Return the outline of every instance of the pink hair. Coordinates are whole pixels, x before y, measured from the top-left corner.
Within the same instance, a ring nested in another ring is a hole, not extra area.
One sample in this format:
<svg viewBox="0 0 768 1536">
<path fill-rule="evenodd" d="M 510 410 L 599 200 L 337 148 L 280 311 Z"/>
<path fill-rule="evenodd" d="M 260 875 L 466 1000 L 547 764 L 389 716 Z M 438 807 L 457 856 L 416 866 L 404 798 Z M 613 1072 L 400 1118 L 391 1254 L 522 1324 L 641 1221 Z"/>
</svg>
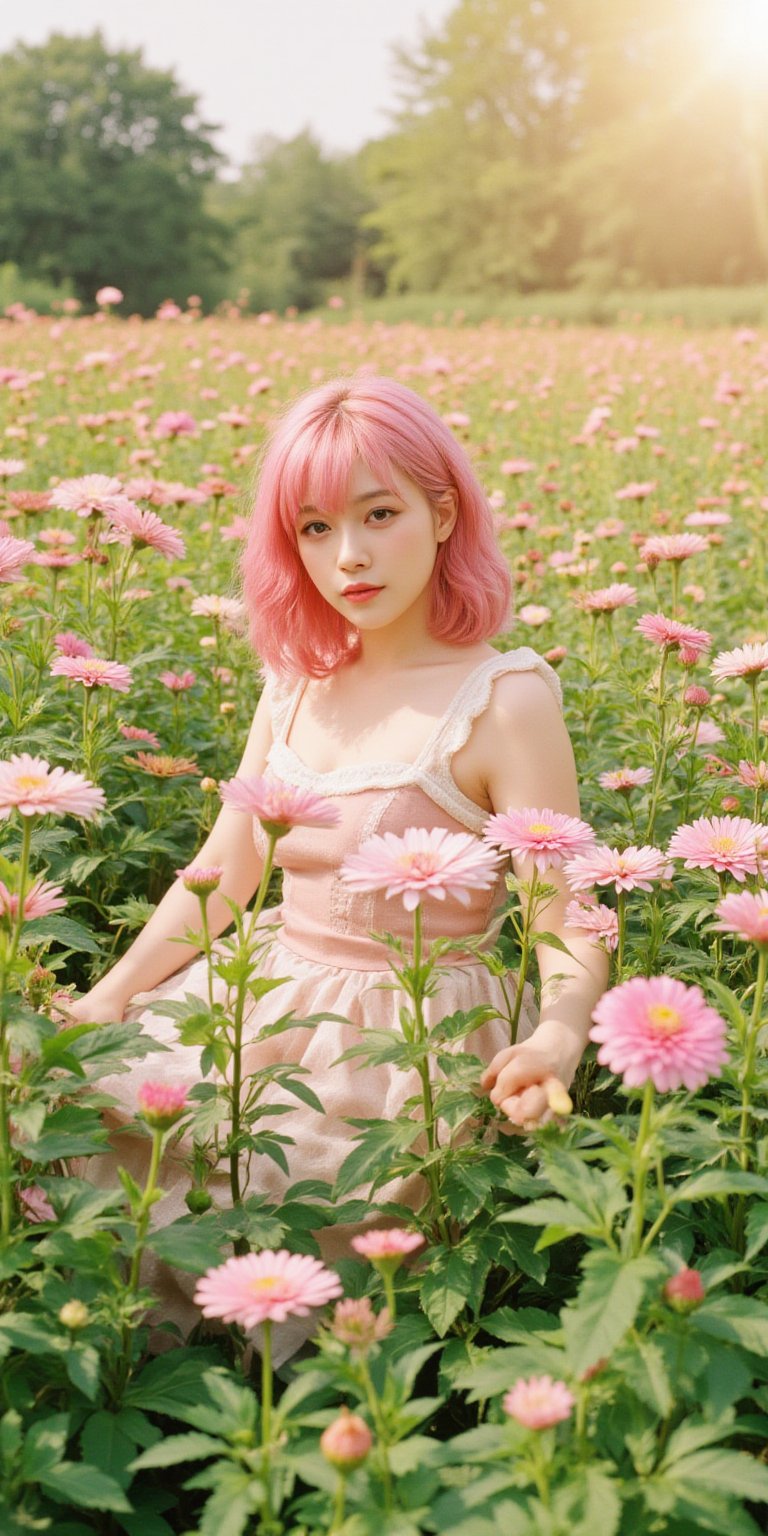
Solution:
<svg viewBox="0 0 768 1536">
<path fill-rule="evenodd" d="M 351 469 L 358 457 L 368 466 L 381 486 L 395 492 L 397 473 L 407 476 L 433 504 L 450 489 L 458 493 L 458 519 L 449 537 L 439 545 L 431 581 L 430 634 L 457 645 L 469 645 L 497 633 L 509 615 L 511 585 L 508 567 L 496 544 L 489 504 L 466 454 L 432 407 L 409 388 L 391 379 L 364 373 L 332 381 L 302 395 L 276 424 L 265 451 L 241 566 L 244 596 L 250 615 L 250 638 L 256 653 L 272 671 L 318 677 L 327 675 L 358 653 L 359 639 L 355 627 L 329 606 L 313 585 L 300 560 L 295 526 L 300 507 L 308 502 L 332 513 L 346 504 Z"/>
</svg>

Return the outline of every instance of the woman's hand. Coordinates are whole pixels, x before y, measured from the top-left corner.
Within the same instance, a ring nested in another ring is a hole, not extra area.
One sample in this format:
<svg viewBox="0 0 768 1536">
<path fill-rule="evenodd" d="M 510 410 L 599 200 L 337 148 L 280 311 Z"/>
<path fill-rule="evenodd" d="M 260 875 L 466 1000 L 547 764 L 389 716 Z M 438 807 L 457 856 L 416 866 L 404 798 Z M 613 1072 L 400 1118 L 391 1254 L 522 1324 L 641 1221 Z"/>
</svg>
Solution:
<svg viewBox="0 0 768 1536">
<path fill-rule="evenodd" d="M 480 1079 L 480 1087 L 489 1094 L 491 1101 L 508 1119 L 510 1132 L 530 1132 L 553 1119 L 567 1115 L 573 1107 L 566 1088 L 573 1076 L 572 1066 L 565 1058 L 561 1060 L 553 1050 L 537 1046 L 533 1038 L 501 1050 L 491 1061 Z"/>
</svg>

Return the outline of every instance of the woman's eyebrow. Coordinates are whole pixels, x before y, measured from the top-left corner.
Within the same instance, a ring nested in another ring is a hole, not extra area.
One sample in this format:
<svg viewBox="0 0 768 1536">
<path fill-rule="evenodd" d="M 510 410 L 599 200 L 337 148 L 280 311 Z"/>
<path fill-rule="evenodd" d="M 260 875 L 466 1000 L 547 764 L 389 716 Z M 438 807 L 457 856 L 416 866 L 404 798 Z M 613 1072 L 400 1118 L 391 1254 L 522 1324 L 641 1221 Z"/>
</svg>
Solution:
<svg viewBox="0 0 768 1536">
<path fill-rule="evenodd" d="M 391 490 L 384 488 L 368 490 L 353 498 L 355 504 L 359 504 L 382 496 L 392 496 L 397 497 L 397 493 Z M 300 514 L 315 513 L 318 511 L 317 507 L 311 504 L 305 504 L 299 508 Z"/>
</svg>

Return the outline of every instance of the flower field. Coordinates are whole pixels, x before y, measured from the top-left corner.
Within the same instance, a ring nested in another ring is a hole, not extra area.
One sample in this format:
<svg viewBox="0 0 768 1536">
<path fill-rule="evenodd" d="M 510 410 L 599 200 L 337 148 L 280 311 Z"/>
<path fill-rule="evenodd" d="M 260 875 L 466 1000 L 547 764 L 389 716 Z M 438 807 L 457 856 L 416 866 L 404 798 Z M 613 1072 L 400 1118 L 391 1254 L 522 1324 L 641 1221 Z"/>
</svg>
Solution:
<svg viewBox="0 0 768 1536">
<path fill-rule="evenodd" d="M 347 318 L 208 317 L 167 304 L 154 321 L 117 320 L 106 302 L 95 317 L 44 319 L 18 307 L 0 326 L 0 1532 L 81 1536 L 370 1536 L 760 1535 L 768 1506 L 768 1001 L 768 436 L 768 335 L 758 331 L 479 325 L 390 326 Z M 581 822 L 539 806 L 490 818 L 483 845 L 423 829 L 349 857 L 349 887 L 384 891 L 410 915 L 413 945 L 390 948 L 392 970 L 407 998 L 399 1036 L 371 1029 L 354 1048 L 362 1073 L 384 1062 L 417 1073 L 421 1089 L 398 1118 L 360 1121 L 335 1187 L 305 1179 L 277 1203 L 260 1194 L 260 1167 L 290 1168 L 290 1138 L 280 1133 L 281 1104 L 322 1102 L 323 1087 L 280 1061 L 261 1077 L 242 1070 L 245 1008 L 280 982 L 263 968 L 271 937 L 256 919 L 280 895 L 272 857 L 289 826 L 331 826 L 334 812 L 316 797 L 235 774 L 262 683 L 248 644 L 237 569 L 259 449 L 277 410 L 311 383 L 367 365 L 428 396 L 474 459 L 514 576 L 517 618 L 500 648 L 530 645 L 558 669 L 581 784 Z M 506 920 L 485 964 L 506 976 L 512 1039 L 546 928 L 547 870 L 566 868 L 571 928 L 609 951 L 612 970 L 572 1092 L 550 1104 L 555 1118 L 535 1134 L 506 1135 L 471 1048 L 483 1009 L 425 1024 L 449 945 L 424 940 L 421 913 L 485 885 L 506 854 L 534 855 L 532 881 L 507 880 Z M 165 1007 L 180 1044 L 201 1049 L 200 1078 L 180 1086 L 136 1020 L 78 1023 L 68 1010 L 134 939 L 177 873 L 197 900 L 208 994 Z M 251 913 L 233 905 L 231 933 L 213 945 L 206 911 L 222 872 L 193 862 L 223 802 L 262 824 L 268 862 Z M 133 1135 L 146 1141 L 142 1180 L 122 1166 L 101 1115 L 114 1101 L 108 1081 L 143 1064 Z M 153 1311 L 153 1276 L 169 1266 L 185 1275 L 197 1318 L 191 1335 Z M 378 1199 L 379 1221 L 326 1264 L 317 1235 L 359 1227 Z M 185 1213 L 163 1219 L 163 1176 L 185 1163 Z M 420 1210 L 386 1200 L 389 1182 L 423 1173 Z M 312 1340 L 286 1362 L 294 1327 Z M 211 1197 L 218 1168 L 228 1199 Z"/>
</svg>

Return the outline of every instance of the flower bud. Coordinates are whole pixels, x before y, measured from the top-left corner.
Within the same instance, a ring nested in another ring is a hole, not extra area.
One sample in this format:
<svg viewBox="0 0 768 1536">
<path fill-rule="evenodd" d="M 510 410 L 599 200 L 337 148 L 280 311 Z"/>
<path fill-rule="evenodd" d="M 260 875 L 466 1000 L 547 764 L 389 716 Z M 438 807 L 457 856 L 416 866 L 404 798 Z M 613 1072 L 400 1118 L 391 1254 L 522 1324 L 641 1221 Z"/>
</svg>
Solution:
<svg viewBox="0 0 768 1536">
<path fill-rule="evenodd" d="M 152 1129 L 164 1131 L 171 1128 L 179 1119 L 188 1107 L 187 1099 L 188 1085 L 149 1079 L 141 1085 L 138 1091 L 138 1113 Z"/>
<path fill-rule="evenodd" d="M 185 1197 L 185 1202 L 188 1209 L 192 1214 L 203 1214 L 212 1207 L 212 1198 L 208 1190 L 203 1187 L 196 1187 L 189 1190 Z"/>
<path fill-rule="evenodd" d="M 692 1268 L 684 1267 L 669 1279 L 663 1287 L 663 1294 L 665 1299 L 675 1311 L 685 1314 L 697 1308 L 705 1298 L 705 1290 L 700 1272 Z"/>
<path fill-rule="evenodd" d="M 59 1322 L 66 1328 L 73 1331 L 78 1330 L 86 1326 L 90 1319 L 90 1314 L 86 1305 L 80 1299 L 74 1298 L 62 1305 L 58 1314 Z"/>
<path fill-rule="evenodd" d="M 218 787 L 218 783 L 216 779 L 209 776 L 204 776 L 200 782 L 200 789 L 205 794 L 213 794 L 217 792 Z"/>
<path fill-rule="evenodd" d="M 721 803 L 721 808 L 724 813 L 735 813 L 739 811 L 740 803 L 736 797 L 730 795 L 724 797 Z"/>
<path fill-rule="evenodd" d="M 372 1436 L 367 1424 L 357 1415 L 351 1413 L 347 1407 L 343 1406 L 338 1417 L 324 1431 L 320 1440 L 320 1447 L 323 1455 L 330 1464 L 346 1474 L 364 1463 L 372 1447 Z"/>
<path fill-rule="evenodd" d="M 185 889 L 201 897 L 210 895 L 217 889 L 223 876 L 224 870 L 222 866 L 205 866 L 192 864 L 175 871 L 176 875 L 182 880 Z"/>
</svg>

